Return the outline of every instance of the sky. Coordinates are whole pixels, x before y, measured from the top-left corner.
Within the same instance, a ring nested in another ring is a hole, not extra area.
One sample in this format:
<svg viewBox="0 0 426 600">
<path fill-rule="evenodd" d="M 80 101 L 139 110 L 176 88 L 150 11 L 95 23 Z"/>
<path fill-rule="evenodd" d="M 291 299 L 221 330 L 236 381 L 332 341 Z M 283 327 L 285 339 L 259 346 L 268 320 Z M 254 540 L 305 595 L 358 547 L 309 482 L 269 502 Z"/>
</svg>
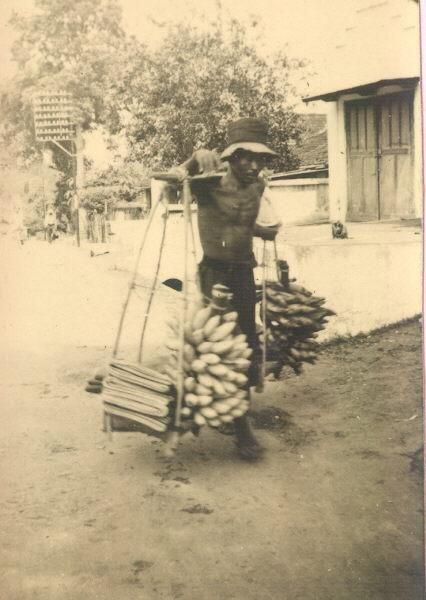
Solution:
<svg viewBox="0 0 426 600">
<path fill-rule="evenodd" d="M 344 21 L 344 15 L 355 0 L 339 0 L 346 8 L 338 11 L 321 8 L 329 4 L 326 0 L 235 0 L 222 0 L 222 6 L 239 19 L 246 19 L 253 15 L 260 15 L 265 23 L 265 47 L 272 49 L 283 47 L 287 44 L 292 54 L 297 57 L 306 57 L 316 62 L 318 56 L 322 53 L 323 37 L 330 28 L 330 17 L 337 26 Z M 150 18 L 160 21 L 167 19 L 193 18 L 197 14 L 206 14 L 213 18 L 216 10 L 216 0 L 133 0 L 121 0 L 125 30 L 152 45 L 158 41 L 157 28 L 151 23 Z M 3 9 L 0 15 L 0 55 L 2 59 L 3 72 L 10 73 L 14 71 L 9 58 L 10 48 L 14 35 L 8 21 L 13 10 L 24 13 L 32 11 L 34 4 L 33 0 L 3 0 Z"/>
<path fill-rule="evenodd" d="M 329 37 L 333 28 L 344 23 L 345 17 L 359 0 L 336 0 L 340 6 L 337 11 L 334 2 L 327 0 L 220 0 L 223 8 L 239 19 L 245 19 L 252 15 L 260 15 L 267 26 L 266 45 L 273 47 L 284 46 L 287 42 L 296 55 L 305 55 L 314 58 L 321 50 L 325 36 Z M 158 21 L 168 19 L 193 18 L 193 15 L 205 13 L 213 17 L 216 11 L 217 0 L 120 0 L 123 10 L 124 23 L 127 30 L 151 44 L 156 38 L 155 29 L 149 21 L 150 16 Z M 13 10 L 24 13 L 33 10 L 34 0 L 3 0 L 0 18 L 0 47 L 2 56 L 7 56 L 13 34 L 7 23 Z"/>
<path fill-rule="evenodd" d="M 217 3 L 221 3 L 222 7 L 238 20 L 247 21 L 254 15 L 260 16 L 263 24 L 263 33 L 260 46 L 263 52 L 284 49 L 290 57 L 308 59 L 316 75 L 309 80 L 309 88 L 300 89 L 303 95 L 308 95 L 353 83 L 374 78 L 376 74 L 387 73 L 401 76 L 418 70 L 418 33 L 409 29 L 417 20 L 417 4 L 412 0 L 120 0 L 123 11 L 123 24 L 127 32 L 136 36 L 149 45 L 154 46 L 159 42 L 158 28 L 151 22 L 175 19 L 201 19 L 203 14 L 213 19 L 217 13 Z M 13 10 L 20 12 L 32 11 L 35 0 L 3 0 L 3 9 L 0 15 L 0 50 L 2 73 L 7 76 L 13 73 L 14 66 L 10 59 L 10 48 L 13 38 L 13 32 L 7 22 Z"/>
<path fill-rule="evenodd" d="M 221 2 L 222 7 L 239 21 L 247 22 L 254 16 L 261 17 L 263 32 L 260 45 L 262 51 L 269 52 L 280 49 L 292 57 L 308 60 L 316 75 L 309 79 L 309 87 L 300 87 L 300 95 L 313 95 L 319 92 L 340 89 L 361 83 L 377 80 L 385 76 L 410 76 L 417 73 L 419 68 L 418 32 L 416 25 L 418 20 L 417 5 L 413 0 L 120 0 L 123 11 L 123 23 L 125 30 L 150 46 L 155 46 L 160 42 L 159 30 L 152 21 L 195 19 L 199 22 L 203 14 L 212 19 L 217 15 L 217 2 Z M 0 49 L 1 71 L 4 78 L 13 75 L 14 66 L 10 59 L 10 49 L 14 36 L 8 21 L 13 10 L 24 13 L 34 10 L 34 0 L 3 0 L 0 15 Z M 106 150 L 104 142 L 99 132 L 90 139 L 91 154 L 107 163 L 111 158 Z M 327 112 L 327 103 L 321 102 L 305 104 L 301 100 L 297 107 L 298 112 Z"/>
<path fill-rule="evenodd" d="M 252 15 L 260 15 L 265 25 L 264 45 L 266 49 L 288 48 L 288 53 L 296 57 L 309 59 L 315 67 L 320 67 L 339 33 L 351 17 L 355 6 L 364 0 L 221 0 L 222 7 L 240 20 L 248 19 Z M 149 44 L 155 44 L 158 39 L 157 31 L 150 21 L 150 17 L 157 20 L 191 18 L 195 15 L 204 13 L 214 17 L 216 10 L 216 0 L 121 0 L 125 29 Z M 12 72 L 12 66 L 9 59 L 10 46 L 13 39 L 13 32 L 7 23 L 13 9 L 21 13 L 33 10 L 33 0 L 2 0 L 3 9 L 0 16 L 0 54 L 2 58 L 2 71 L 8 73 Z"/>
</svg>

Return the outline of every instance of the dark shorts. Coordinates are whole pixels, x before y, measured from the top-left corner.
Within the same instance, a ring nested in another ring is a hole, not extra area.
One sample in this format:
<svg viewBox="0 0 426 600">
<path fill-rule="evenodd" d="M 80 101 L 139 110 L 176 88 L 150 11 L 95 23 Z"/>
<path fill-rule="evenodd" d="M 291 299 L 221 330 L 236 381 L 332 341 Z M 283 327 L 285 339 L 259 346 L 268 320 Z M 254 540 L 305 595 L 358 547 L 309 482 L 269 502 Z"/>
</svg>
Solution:
<svg viewBox="0 0 426 600">
<path fill-rule="evenodd" d="M 234 263 L 224 262 L 204 257 L 199 265 L 199 270 L 201 289 L 206 300 L 210 299 L 213 286 L 218 283 L 225 285 L 230 289 L 233 294 L 233 299 L 232 303 L 233 307 L 238 313 L 238 321 L 240 329 L 247 337 L 247 341 L 253 350 L 253 357 L 251 366 L 249 372 L 249 380 L 250 386 L 256 385 L 257 381 L 259 351 L 255 320 L 256 291 L 252 265 L 241 263 Z"/>
</svg>

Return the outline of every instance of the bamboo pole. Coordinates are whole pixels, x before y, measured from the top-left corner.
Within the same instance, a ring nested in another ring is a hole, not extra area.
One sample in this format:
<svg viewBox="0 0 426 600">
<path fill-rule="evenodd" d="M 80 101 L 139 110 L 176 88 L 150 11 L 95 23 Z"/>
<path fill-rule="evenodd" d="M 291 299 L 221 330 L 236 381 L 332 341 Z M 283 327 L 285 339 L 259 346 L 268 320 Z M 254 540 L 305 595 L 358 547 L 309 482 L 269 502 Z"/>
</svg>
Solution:
<svg viewBox="0 0 426 600">
<path fill-rule="evenodd" d="M 117 333 L 112 355 L 114 359 L 118 352 L 124 321 L 132 293 L 134 289 L 136 280 L 138 275 L 140 262 L 150 227 L 151 227 L 156 210 L 161 200 L 161 195 L 152 208 L 149 217 L 141 243 L 138 252 L 132 277 L 130 281 L 126 298 L 124 302 Z"/>
<path fill-rule="evenodd" d="M 190 177 L 186 177 L 183 182 L 183 205 L 184 227 L 184 267 L 182 291 L 183 296 L 182 300 L 180 324 L 179 325 L 179 343 L 176 386 L 177 390 L 176 408 L 174 422 L 174 429 L 168 432 L 166 439 L 166 443 L 163 455 L 167 458 L 172 458 L 176 451 L 179 440 L 179 431 L 181 424 L 181 411 L 183 402 L 184 390 L 184 353 L 185 335 L 184 330 L 187 313 L 188 303 L 188 238 L 191 215 L 190 214 L 190 200 L 191 196 L 189 178 Z"/>
<path fill-rule="evenodd" d="M 161 264 L 165 241 L 166 234 L 167 224 L 169 213 L 168 206 L 166 206 L 166 211 L 163 217 L 163 228 L 157 265 L 153 281 L 151 288 L 146 311 L 144 317 L 143 325 L 140 340 L 138 356 L 138 362 L 141 363 L 142 361 L 143 345 L 145 333 L 152 304 L 156 289 Z"/>
<path fill-rule="evenodd" d="M 184 235 L 184 267 L 182 293 L 183 293 L 183 300 L 181 310 L 181 316 L 179 334 L 180 341 L 178 357 L 178 364 L 177 401 L 175 417 L 175 427 L 179 429 L 181 421 L 181 410 L 183 401 L 184 389 L 184 380 L 183 353 L 185 341 L 184 336 L 184 329 L 188 305 L 188 236 L 190 216 L 190 198 L 191 196 L 189 178 L 188 177 L 183 180 Z"/>
<path fill-rule="evenodd" d="M 197 291 L 201 294 L 201 284 L 196 255 L 196 248 L 195 237 L 194 226 L 192 217 L 192 213 L 189 205 L 189 224 L 191 237 L 192 247 L 192 253 L 195 269 L 195 280 Z"/>
</svg>

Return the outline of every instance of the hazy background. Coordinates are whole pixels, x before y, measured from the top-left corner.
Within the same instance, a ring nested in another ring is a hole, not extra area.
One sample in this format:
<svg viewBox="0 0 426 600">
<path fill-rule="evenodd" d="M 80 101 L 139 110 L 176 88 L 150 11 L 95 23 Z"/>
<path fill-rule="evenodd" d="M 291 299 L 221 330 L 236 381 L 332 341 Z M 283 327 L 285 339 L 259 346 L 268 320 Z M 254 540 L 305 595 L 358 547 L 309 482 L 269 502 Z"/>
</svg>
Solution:
<svg viewBox="0 0 426 600">
<path fill-rule="evenodd" d="M 286 47 L 290 56 L 307 59 L 320 77 L 312 77 L 309 85 L 313 89 L 320 87 L 324 89 L 333 84 L 335 73 L 331 65 L 330 58 L 345 40 L 345 36 L 351 31 L 357 9 L 366 4 L 375 4 L 364 0 L 341 0 L 337 2 L 327 2 L 320 0 L 247 0 L 243 2 L 232 0 L 222 0 L 221 5 L 232 15 L 244 22 L 248 22 L 255 16 L 260 16 L 263 22 L 264 32 L 261 43 L 266 52 Z M 159 23 L 172 18 L 179 19 L 202 20 L 203 15 L 212 16 L 216 13 L 218 4 L 215 0 L 143 0 L 121 0 L 124 25 L 128 32 L 136 36 L 148 45 L 155 45 L 161 38 L 161 30 L 152 21 Z M 13 10 L 20 12 L 32 11 L 34 7 L 34 0 L 4 0 L 0 20 L 0 51 L 2 59 L 2 71 L 5 76 L 13 75 L 14 66 L 10 60 L 10 48 L 15 35 L 8 22 Z M 379 24 L 372 18 L 362 36 L 371 33 L 375 40 L 380 34 L 377 27 L 384 28 L 385 24 Z M 407 0 L 407 9 L 414 12 L 418 6 L 411 0 Z"/>
</svg>

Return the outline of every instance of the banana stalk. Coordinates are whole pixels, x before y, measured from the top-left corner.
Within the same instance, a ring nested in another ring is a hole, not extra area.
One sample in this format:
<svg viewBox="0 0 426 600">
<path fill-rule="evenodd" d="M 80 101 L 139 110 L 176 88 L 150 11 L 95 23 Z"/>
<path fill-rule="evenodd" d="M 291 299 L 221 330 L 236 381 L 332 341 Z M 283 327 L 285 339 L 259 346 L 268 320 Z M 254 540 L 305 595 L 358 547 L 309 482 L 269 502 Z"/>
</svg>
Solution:
<svg viewBox="0 0 426 600">
<path fill-rule="evenodd" d="M 303 363 L 314 364 L 317 359 L 319 348 L 319 344 L 315 339 L 320 331 L 324 330 L 330 316 L 335 316 L 335 312 L 325 307 L 325 298 L 316 296 L 304 287 L 291 282 L 287 288 L 279 283 L 269 283 L 266 288 L 264 311 L 261 308 L 261 315 L 266 322 L 267 329 L 266 336 L 269 346 L 269 354 L 277 362 L 274 368 L 275 375 L 280 372 L 283 366 L 289 366 L 298 375 L 302 370 Z"/>
</svg>

